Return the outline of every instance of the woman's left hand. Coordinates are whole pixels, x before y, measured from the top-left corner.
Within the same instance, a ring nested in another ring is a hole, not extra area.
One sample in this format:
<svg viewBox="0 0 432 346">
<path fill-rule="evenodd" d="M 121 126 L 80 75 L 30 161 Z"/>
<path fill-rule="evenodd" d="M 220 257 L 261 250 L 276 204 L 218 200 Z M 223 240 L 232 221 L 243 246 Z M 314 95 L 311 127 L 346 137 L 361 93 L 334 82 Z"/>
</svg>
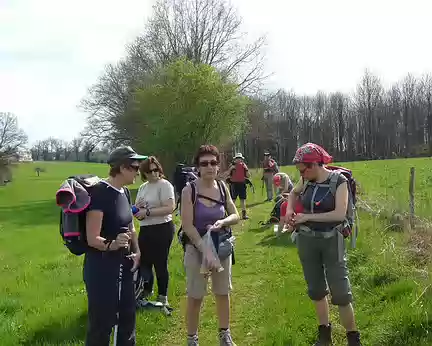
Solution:
<svg viewBox="0 0 432 346">
<path fill-rule="evenodd" d="M 131 272 L 133 272 L 137 270 L 140 264 L 141 253 L 137 252 L 139 253 L 133 253 L 127 256 L 127 258 L 131 259 L 133 261 L 133 265 L 131 269 Z"/>
<path fill-rule="evenodd" d="M 210 230 L 213 231 L 220 231 L 224 226 L 224 221 L 222 220 L 218 220 L 212 225 Z"/>
<path fill-rule="evenodd" d="M 142 208 L 140 208 L 138 212 L 134 215 L 137 219 L 141 221 L 142 220 L 146 218 L 146 209 Z"/>
<path fill-rule="evenodd" d="M 299 214 L 294 215 L 293 220 L 295 225 L 296 224 L 301 224 L 307 222 L 309 219 L 308 214 L 299 213 Z"/>
</svg>

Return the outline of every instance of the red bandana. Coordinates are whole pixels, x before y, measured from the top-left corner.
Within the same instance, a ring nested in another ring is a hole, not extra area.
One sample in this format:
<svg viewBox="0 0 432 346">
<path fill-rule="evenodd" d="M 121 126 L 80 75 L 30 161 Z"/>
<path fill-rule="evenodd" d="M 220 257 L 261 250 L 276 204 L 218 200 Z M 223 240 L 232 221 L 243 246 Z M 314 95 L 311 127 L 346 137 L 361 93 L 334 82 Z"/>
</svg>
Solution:
<svg viewBox="0 0 432 346">
<path fill-rule="evenodd" d="M 318 145 L 313 143 L 307 143 L 298 148 L 293 160 L 293 164 L 302 163 L 318 163 L 327 164 L 331 163 L 333 159 L 331 155 L 329 155 L 325 149 Z"/>
</svg>

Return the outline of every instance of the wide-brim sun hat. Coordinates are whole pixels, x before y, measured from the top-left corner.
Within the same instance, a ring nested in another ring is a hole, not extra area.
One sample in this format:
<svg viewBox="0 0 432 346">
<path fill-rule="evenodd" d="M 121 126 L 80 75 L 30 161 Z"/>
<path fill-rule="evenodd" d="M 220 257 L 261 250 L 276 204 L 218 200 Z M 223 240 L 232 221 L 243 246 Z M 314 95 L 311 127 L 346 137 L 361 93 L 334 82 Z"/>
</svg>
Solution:
<svg viewBox="0 0 432 346">
<path fill-rule="evenodd" d="M 236 153 L 234 157 L 234 159 L 239 159 L 237 158 L 244 160 L 245 159 L 242 153 Z"/>
</svg>

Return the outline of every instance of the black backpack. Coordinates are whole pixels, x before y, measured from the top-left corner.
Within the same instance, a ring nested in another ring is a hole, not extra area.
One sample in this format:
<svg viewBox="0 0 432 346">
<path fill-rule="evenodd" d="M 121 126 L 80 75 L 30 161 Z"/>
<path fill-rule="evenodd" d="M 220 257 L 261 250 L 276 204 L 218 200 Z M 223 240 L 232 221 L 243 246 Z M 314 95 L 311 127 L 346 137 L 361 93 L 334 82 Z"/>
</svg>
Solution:
<svg viewBox="0 0 432 346">
<path fill-rule="evenodd" d="M 174 174 L 173 184 L 177 193 L 180 194 L 184 187 L 189 183 L 196 180 L 197 176 L 195 172 L 193 167 L 190 167 L 182 165 L 178 165 Z"/>
<path fill-rule="evenodd" d="M 88 248 L 86 233 L 86 216 L 88 209 L 88 204 L 84 209 L 76 213 L 67 212 L 66 213 L 62 207 L 60 211 L 59 228 L 59 232 L 64 244 L 73 255 L 80 256 L 87 252 Z M 95 188 L 100 185 L 101 178 L 94 175 L 89 174 L 85 175 L 70 176 L 67 180 L 73 180 L 79 184 L 88 194 L 90 198 Z M 125 193 L 130 203 L 131 203 L 129 190 L 124 186 Z"/>
</svg>

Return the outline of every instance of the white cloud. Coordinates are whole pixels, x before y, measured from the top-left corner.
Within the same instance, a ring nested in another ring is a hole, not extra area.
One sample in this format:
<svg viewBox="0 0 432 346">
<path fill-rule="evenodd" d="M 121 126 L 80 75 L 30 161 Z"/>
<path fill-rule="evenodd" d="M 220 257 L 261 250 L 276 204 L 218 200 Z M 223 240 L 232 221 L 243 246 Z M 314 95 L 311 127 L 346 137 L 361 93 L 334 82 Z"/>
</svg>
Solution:
<svg viewBox="0 0 432 346">
<path fill-rule="evenodd" d="M 118 60 L 124 53 L 124 46 L 134 38 L 143 28 L 146 18 L 150 14 L 153 1 L 133 0 L 78 0 L 71 2 L 47 0 L 0 0 L 0 111 L 14 112 L 32 141 L 52 135 L 71 140 L 83 127 L 85 115 L 79 112 L 76 107 L 90 85 L 96 81 L 106 63 Z M 429 17 L 432 7 L 429 0 L 396 1 L 384 0 L 377 1 L 367 0 L 310 0 L 306 1 L 290 0 L 232 0 L 244 19 L 246 30 L 253 36 L 268 33 L 267 71 L 275 74 L 267 83 L 268 87 L 292 89 L 299 93 L 314 93 L 318 90 L 331 91 L 352 91 L 367 66 L 386 82 L 391 83 L 401 78 L 409 72 L 419 74 L 432 71 L 432 49 L 429 43 Z"/>
</svg>

